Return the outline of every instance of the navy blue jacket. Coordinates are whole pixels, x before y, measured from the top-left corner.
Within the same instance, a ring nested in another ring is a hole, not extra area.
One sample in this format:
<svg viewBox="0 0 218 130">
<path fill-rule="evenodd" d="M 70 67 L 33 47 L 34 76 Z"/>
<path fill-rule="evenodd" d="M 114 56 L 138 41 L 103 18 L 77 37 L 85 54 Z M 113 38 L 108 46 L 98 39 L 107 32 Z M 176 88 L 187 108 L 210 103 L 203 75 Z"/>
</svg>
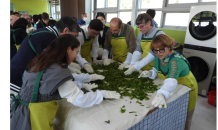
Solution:
<svg viewBox="0 0 218 130">
<path fill-rule="evenodd" d="M 81 18 L 78 22 L 79 25 L 86 25 L 86 22 L 82 20 L 84 19 Z"/>
</svg>

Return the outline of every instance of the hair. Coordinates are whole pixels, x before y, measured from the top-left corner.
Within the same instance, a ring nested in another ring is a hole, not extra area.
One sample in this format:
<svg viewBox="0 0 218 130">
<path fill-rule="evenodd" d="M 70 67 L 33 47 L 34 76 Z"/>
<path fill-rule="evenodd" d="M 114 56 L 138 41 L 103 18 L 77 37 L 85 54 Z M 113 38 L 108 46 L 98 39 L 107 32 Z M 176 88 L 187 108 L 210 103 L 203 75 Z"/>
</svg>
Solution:
<svg viewBox="0 0 218 130">
<path fill-rule="evenodd" d="M 150 48 L 152 51 L 154 49 L 154 45 L 157 45 L 161 48 L 167 47 L 171 49 L 169 50 L 173 50 L 174 39 L 170 38 L 168 35 L 164 34 L 161 34 L 157 36 L 152 40 Z"/>
<path fill-rule="evenodd" d="M 71 32 L 80 32 L 81 30 L 76 20 L 72 19 L 71 17 L 65 16 L 66 17 L 62 17 L 58 22 L 57 21 L 55 25 L 59 32 L 63 32 L 63 31 L 66 27 L 69 28 L 70 33 Z"/>
<path fill-rule="evenodd" d="M 153 18 L 154 18 L 156 13 L 154 9 L 149 9 L 145 12 L 148 14 Z"/>
<path fill-rule="evenodd" d="M 147 24 L 148 21 L 152 21 L 151 22 L 150 26 L 153 26 L 153 22 L 152 18 L 149 14 L 145 13 L 141 13 L 143 14 L 139 14 L 136 19 L 136 25 L 142 24 L 143 23 Z"/>
<path fill-rule="evenodd" d="M 122 20 L 116 17 L 112 18 L 110 22 L 117 22 L 118 23 L 118 27 L 121 28 L 122 24 Z"/>
<path fill-rule="evenodd" d="M 41 19 L 45 20 L 48 19 L 49 19 L 49 17 L 48 13 L 44 12 L 41 14 Z"/>
<path fill-rule="evenodd" d="M 41 14 L 39 14 L 38 16 L 38 20 L 39 18 L 41 21 L 42 17 L 41 19 Z"/>
<path fill-rule="evenodd" d="M 63 68 L 67 68 L 68 65 L 70 61 L 68 61 L 69 56 L 68 55 L 67 50 L 69 46 L 71 46 L 71 50 L 73 50 L 78 47 L 80 46 L 80 44 L 76 37 L 75 37 L 70 34 L 64 34 L 57 38 L 53 41 L 49 45 L 46 49 L 28 63 L 27 68 L 28 66 L 29 71 L 34 72 L 38 72 L 49 67 L 51 65 L 55 63 L 56 63 Z"/>
<path fill-rule="evenodd" d="M 14 12 L 14 16 L 16 14 L 20 14 L 18 12 Z"/>
<path fill-rule="evenodd" d="M 83 16 L 87 13 L 82 13 L 81 17 L 82 16 Z"/>
<path fill-rule="evenodd" d="M 10 15 L 15 15 L 15 14 L 13 10 L 10 10 Z"/>
<path fill-rule="evenodd" d="M 104 13 L 100 12 L 98 12 L 96 16 L 96 19 L 100 16 L 104 18 L 105 20 L 105 16 Z"/>
<path fill-rule="evenodd" d="M 78 20 L 74 17 L 71 17 L 76 21 Z"/>
<path fill-rule="evenodd" d="M 55 26 L 56 22 L 55 20 L 49 20 L 48 25 L 49 26 Z"/>
<path fill-rule="evenodd" d="M 33 20 L 35 24 L 38 20 L 38 15 L 33 15 Z"/>
<path fill-rule="evenodd" d="M 97 19 L 93 19 L 93 21 L 92 19 L 89 25 L 90 29 L 95 29 L 93 30 L 99 31 L 103 30 L 103 22 L 102 24 L 101 20 Z"/>
<path fill-rule="evenodd" d="M 22 14 L 21 17 L 22 18 L 26 17 L 24 16 L 28 16 L 31 17 L 27 14 Z"/>
</svg>

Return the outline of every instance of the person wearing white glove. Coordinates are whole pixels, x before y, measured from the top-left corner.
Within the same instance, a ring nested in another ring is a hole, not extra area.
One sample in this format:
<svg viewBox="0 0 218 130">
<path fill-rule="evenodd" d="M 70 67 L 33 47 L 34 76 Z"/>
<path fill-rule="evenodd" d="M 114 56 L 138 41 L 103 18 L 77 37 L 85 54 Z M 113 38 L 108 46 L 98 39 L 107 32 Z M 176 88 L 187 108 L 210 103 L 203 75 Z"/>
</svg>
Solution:
<svg viewBox="0 0 218 130">
<path fill-rule="evenodd" d="M 102 60 L 100 60 L 94 59 L 92 63 L 97 65 L 101 65 L 103 63 Z"/>
<path fill-rule="evenodd" d="M 70 72 L 73 73 L 81 74 L 81 71 L 77 69 L 69 67 Z"/>
<path fill-rule="evenodd" d="M 72 62 L 71 63 L 69 66 L 69 67 L 74 68 L 80 70 L 81 70 L 81 68 L 79 64 Z"/>
<path fill-rule="evenodd" d="M 80 44 L 80 49 L 77 55 L 76 61 L 80 64 L 80 66 L 86 70 L 87 72 L 92 73 L 93 73 L 93 69 L 92 69 L 91 65 L 90 65 L 86 63 L 91 63 L 91 56 L 93 59 L 94 62 L 95 60 L 95 63 L 101 63 L 96 61 L 98 56 L 98 50 L 99 46 L 98 39 L 98 34 L 99 34 L 102 29 L 103 31 L 103 26 L 102 22 L 98 19 L 92 19 L 89 25 L 82 26 L 81 29 L 82 31 L 78 33 L 77 39 L 79 40 Z"/>
<path fill-rule="evenodd" d="M 93 83 L 94 84 L 88 83 L 83 83 L 82 89 L 83 88 L 84 88 L 89 91 L 90 91 L 91 93 L 93 88 L 97 88 L 99 86 L 97 85 Z"/>
<path fill-rule="evenodd" d="M 90 81 L 103 80 L 105 77 L 101 75 L 96 74 L 92 74 L 90 75 L 91 79 Z"/>
<path fill-rule="evenodd" d="M 113 49 L 112 53 L 113 57 L 113 60 L 123 63 L 119 66 L 118 70 L 119 69 L 123 69 L 125 66 L 130 64 L 132 57 L 132 55 L 136 47 L 136 39 L 135 32 L 132 26 L 122 23 L 122 21 L 118 18 L 112 18 L 110 22 L 110 29 L 108 29 L 104 44 L 104 46 L 102 54 L 103 63 L 104 65 L 108 65 L 111 63 L 109 59 L 108 60 L 108 55 L 112 47 Z"/>
<path fill-rule="evenodd" d="M 134 71 L 139 70 L 150 70 L 154 66 L 154 62 L 153 62 L 156 55 L 154 54 L 150 48 L 151 42 L 152 39 L 161 34 L 165 34 L 164 32 L 155 27 L 151 24 L 152 20 L 152 19 L 149 14 L 141 14 L 137 16 L 136 22 L 138 27 L 141 32 L 138 34 L 136 43 L 137 45 L 137 46 L 134 52 L 130 63 L 131 67 L 128 67 L 129 69 L 123 73 L 127 74 L 125 75 L 129 75 L 133 73 Z M 149 26 L 143 27 L 146 25 L 151 25 Z M 142 60 L 140 60 L 141 58 L 142 56 Z M 134 65 L 134 70 L 133 68 Z M 145 19 L 147 20 L 144 20 Z"/>
<path fill-rule="evenodd" d="M 103 80 L 104 80 L 105 77 L 103 75 L 93 74 L 89 75 L 87 72 L 86 74 L 84 73 L 79 74 L 73 73 L 72 74 L 73 78 L 74 76 L 74 81 L 77 81 L 83 83 L 89 83 L 90 81 Z"/>
<path fill-rule="evenodd" d="M 153 69 L 148 71 L 143 71 L 139 76 L 139 78 L 148 77 L 151 79 L 155 79 L 157 76 L 165 81 L 164 82 L 160 89 L 157 91 L 157 95 L 155 97 L 152 101 L 153 106 L 163 108 L 161 107 L 167 108 L 166 102 L 173 94 L 178 84 L 182 84 L 190 88 L 191 90 L 189 94 L 189 100 L 187 112 L 187 116 L 186 121 L 185 130 L 190 130 L 192 117 L 194 112 L 195 106 L 197 99 L 198 91 L 198 87 L 197 82 L 195 78 L 190 70 L 190 65 L 187 59 L 182 55 L 174 51 L 172 47 L 173 47 L 174 40 L 172 39 L 168 36 L 164 34 L 160 34 L 154 38 L 151 44 L 151 48 L 156 55 Z"/>
</svg>

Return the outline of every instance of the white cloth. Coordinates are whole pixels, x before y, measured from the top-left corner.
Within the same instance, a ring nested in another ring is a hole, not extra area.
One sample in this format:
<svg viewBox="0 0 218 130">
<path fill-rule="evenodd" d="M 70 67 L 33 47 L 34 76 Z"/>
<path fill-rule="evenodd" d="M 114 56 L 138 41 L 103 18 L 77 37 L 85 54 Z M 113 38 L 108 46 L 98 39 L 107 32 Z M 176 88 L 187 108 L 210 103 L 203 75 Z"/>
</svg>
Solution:
<svg viewBox="0 0 218 130">
<path fill-rule="evenodd" d="M 109 51 L 107 49 L 103 49 L 102 56 L 102 60 L 107 59 L 108 59 L 108 57 Z"/>
<path fill-rule="evenodd" d="M 128 52 L 127 54 L 127 58 L 126 59 L 123 63 L 127 65 L 131 65 L 130 64 L 132 58 L 132 54 Z"/>
<path fill-rule="evenodd" d="M 153 56 L 149 51 L 148 55 L 141 60 L 137 62 L 136 62 L 134 66 L 136 70 L 139 70 L 151 62 L 154 61 L 155 56 Z"/>
<path fill-rule="evenodd" d="M 77 73 L 72 73 L 73 78 L 74 76 L 74 81 L 83 82 L 81 83 L 86 83 L 91 81 L 91 76 L 87 73 L 75 74 Z"/>
<path fill-rule="evenodd" d="M 55 120 L 54 124 L 58 125 L 61 129 L 66 130 L 125 130 L 129 128 L 142 120 L 146 116 L 149 111 L 154 109 L 154 106 L 151 105 L 151 101 L 153 100 L 156 95 L 156 92 L 153 93 L 148 93 L 149 100 L 147 100 L 139 101 L 145 106 L 140 106 L 140 104 L 136 103 L 137 99 L 132 99 L 132 100 L 128 97 L 123 96 L 125 97 L 123 99 L 111 100 L 106 100 L 102 101 L 99 105 L 93 105 L 92 107 L 88 108 L 80 108 L 71 104 L 72 103 L 68 103 L 66 99 L 58 100 L 59 108 L 56 114 Z M 179 84 L 178 84 L 171 98 L 166 101 L 166 103 L 172 102 L 173 101 L 178 98 L 182 95 L 191 90 L 191 89 L 183 85 Z M 157 85 L 161 84 L 158 88 L 162 85 L 164 80 L 157 78 L 154 80 L 154 84 Z M 119 108 L 125 105 L 126 112 L 125 113 L 121 113 Z M 137 113 L 128 113 L 131 111 L 136 111 Z M 108 120 L 110 120 L 110 124 L 104 122 Z M 135 114 L 139 115 L 135 117 Z"/>
<path fill-rule="evenodd" d="M 130 65 L 133 65 L 142 58 L 142 53 L 141 53 L 138 51 L 134 51 L 132 57 Z"/>
<path fill-rule="evenodd" d="M 84 37 L 82 31 L 78 33 L 77 39 L 79 40 L 80 44 L 80 49 L 77 55 L 76 61 L 80 64 L 80 66 L 84 67 L 84 64 L 88 62 L 83 58 L 81 56 L 81 47 L 84 43 L 85 41 L 84 42 Z M 92 59 L 97 59 L 98 55 L 98 51 L 99 45 L 98 40 L 98 36 L 96 36 L 92 43 L 91 56 L 94 58 Z M 88 30 L 88 26 L 90 25 L 86 25 L 81 27 L 84 31 L 84 33 L 86 37 L 87 40 L 89 37 Z"/>
<path fill-rule="evenodd" d="M 68 80 L 59 87 L 58 88 L 59 93 L 61 97 L 62 98 L 66 98 L 68 102 L 69 102 L 76 106 L 81 107 L 89 107 L 95 104 L 98 104 L 103 101 L 103 95 L 105 95 L 104 91 L 103 90 L 101 91 L 97 90 L 96 92 L 89 92 L 85 94 L 84 93 L 84 92 L 77 87 L 72 80 Z"/>
<path fill-rule="evenodd" d="M 168 78 L 164 80 L 164 84 L 163 85 L 157 92 L 157 94 L 161 94 L 160 93 L 164 95 L 165 99 L 167 100 L 172 96 L 175 89 L 178 84 L 177 80 L 173 78 Z"/>
</svg>

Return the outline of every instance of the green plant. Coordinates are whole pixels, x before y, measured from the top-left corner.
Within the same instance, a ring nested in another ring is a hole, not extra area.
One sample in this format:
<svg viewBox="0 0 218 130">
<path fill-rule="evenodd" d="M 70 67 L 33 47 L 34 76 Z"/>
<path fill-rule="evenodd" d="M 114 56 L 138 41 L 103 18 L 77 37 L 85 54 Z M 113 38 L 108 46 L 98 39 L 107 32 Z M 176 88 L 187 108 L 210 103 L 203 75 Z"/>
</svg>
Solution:
<svg viewBox="0 0 218 130">
<path fill-rule="evenodd" d="M 125 108 L 124 110 L 125 106 L 126 105 L 122 106 L 120 111 L 121 113 L 125 113 L 126 109 Z"/>
</svg>

